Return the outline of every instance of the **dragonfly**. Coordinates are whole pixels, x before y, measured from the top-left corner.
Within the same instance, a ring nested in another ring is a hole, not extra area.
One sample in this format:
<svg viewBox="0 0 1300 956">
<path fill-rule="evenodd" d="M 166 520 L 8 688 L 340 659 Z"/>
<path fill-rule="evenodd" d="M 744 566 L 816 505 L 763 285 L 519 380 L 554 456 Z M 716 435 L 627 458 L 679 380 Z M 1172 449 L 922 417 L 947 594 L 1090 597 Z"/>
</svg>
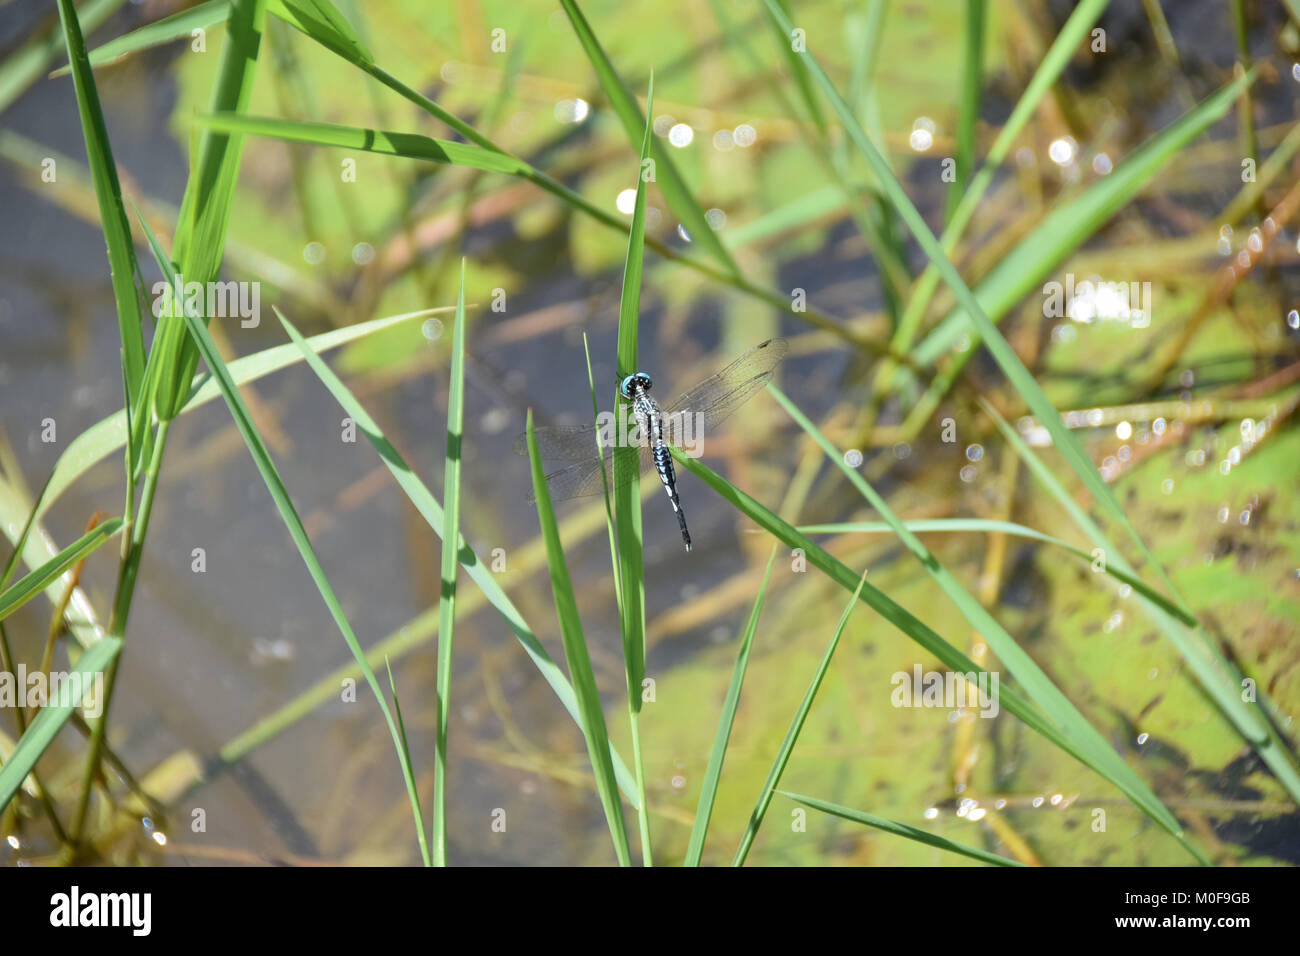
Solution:
<svg viewBox="0 0 1300 956">
<path fill-rule="evenodd" d="M 629 404 L 633 420 L 622 429 L 608 412 L 592 424 L 536 428 L 539 455 L 544 462 L 567 462 L 545 475 L 552 500 L 563 500 L 602 493 L 606 485 L 611 489 L 628 484 L 637 474 L 657 472 L 676 514 L 686 552 L 692 551 L 692 542 L 680 500 L 669 444 L 693 453 L 692 445 L 726 419 L 766 384 L 789 347 L 785 338 L 771 338 L 754 346 L 720 371 L 691 388 L 666 407 L 661 407 L 650 393 L 654 383 L 650 375 L 639 371 L 621 380 L 618 391 Z M 515 444 L 516 452 L 527 455 L 526 435 L 520 435 Z"/>
</svg>

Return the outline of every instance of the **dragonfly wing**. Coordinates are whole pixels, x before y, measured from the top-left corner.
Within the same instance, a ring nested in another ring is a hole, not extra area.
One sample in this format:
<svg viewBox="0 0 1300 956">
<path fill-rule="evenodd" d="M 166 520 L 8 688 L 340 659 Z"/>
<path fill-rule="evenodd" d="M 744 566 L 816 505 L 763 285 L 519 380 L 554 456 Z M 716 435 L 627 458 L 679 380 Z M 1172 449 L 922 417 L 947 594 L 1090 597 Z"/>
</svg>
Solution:
<svg viewBox="0 0 1300 956">
<path fill-rule="evenodd" d="M 622 447 L 604 450 L 604 462 L 592 452 L 586 460 L 573 463 L 548 473 L 546 479 L 551 499 L 555 501 L 602 494 L 607 482 L 611 491 L 630 482 L 635 474 L 648 470 L 653 464 L 647 451 L 640 447 Z M 535 495 L 530 491 L 528 497 L 529 502 L 535 501 Z"/>
<path fill-rule="evenodd" d="M 682 395 L 664 411 L 665 416 L 693 415 L 700 416 L 699 425 L 705 433 L 727 418 L 767 383 L 776 367 L 788 350 L 788 341 L 775 337 L 755 346 L 720 371 Z"/>
<path fill-rule="evenodd" d="M 590 423 L 585 425 L 571 426 L 548 426 L 535 429 L 540 457 L 545 461 L 582 461 L 595 458 L 597 453 L 597 427 Z M 516 438 L 514 448 L 517 454 L 527 455 L 527 437 L 525 432 Z"/>
</svg>

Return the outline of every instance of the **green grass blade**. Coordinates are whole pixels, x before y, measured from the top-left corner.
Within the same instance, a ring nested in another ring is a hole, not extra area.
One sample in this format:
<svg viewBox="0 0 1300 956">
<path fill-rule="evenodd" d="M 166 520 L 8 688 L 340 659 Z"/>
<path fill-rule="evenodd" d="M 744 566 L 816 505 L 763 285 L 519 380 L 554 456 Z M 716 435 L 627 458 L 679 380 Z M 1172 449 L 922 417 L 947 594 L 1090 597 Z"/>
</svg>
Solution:
<svg viewBox="0 0 1300 956">
<path fill-rule="evenodd" d="M 630 226 L 623 218 L 595 205 L 577 193 L 492 143 L 415 91 L 375 68 L 371 73 L 436 116 L 454 121 L 459 132 L 463 126 L 478 148 L 417 135 L 319 123 L 300 123 L 265 117 L 249 118 L 224 112 L 196 118 L 195 122 L 217 130 L 254 134 L 291 141 L 346 148 L 505 173 L 530 182 L 602 224 L 627 235 Z M 874 340 L 863 338 L 834 317 L 811 306 L 795 312 L 788 295 L 759 286 L 730 271 L 720 269 L 694 255 L 681 252 L 648 236 L 644 243 L 662 257 L 684 265 L 704 275 L 873 354 L 891 354 L 895 361 L 911 366 L 908 356 L 893 353 Z M 486 157 L 483 153 L 496 153 L 496 158 Z"/>
<path fill-rule="evenodd" d="M 911 533 L 940 532 L 967 532 L 1000 533 L 1040 541 L 1064 549 L 1089 566 L 1096 565 L 1092 555 L 1060 539 L 1020 524 L 999 520 L 958 518 L 954 519 L 931 519 L 902 521 L 903 526 Z M 1099 571 L 1130 587 L 1166 613 L 1190 626 L 1195 626 L 1196 621 L 1158 592 L 1130 573 L 1108 564 Z M 803 534 L 894 533 L 894 526 L 886 522 L 846 522 L 799 526 L 798 530 Z"/>
<path fill-rule="evenodd" d="M 827 138 L 828 130 L 826 120 L 816 96 L 811 78 L 806 67 L 793 48 L 790 35 L 781 31 L 775 22 L 770 22 L 774 30 L 777 47 L 786 69 L 793 78 L 801 100 L 810 120 L 823 140 Z M 789 0 L 777 0 L 785 11 L 789 15 Z"/>
<path fill-rule="evenodd" d="M 1025 866 L 1018 861 L 962 844 L 911 826 L 808 796 L 777 790 L 781 795 L 827 814 L 876 828 L 898 836 L 984 862 L 1007 867 Z"/>
<path fill-rule="evenodd" d="M 961 96 L 956 137 L 954 180 L 950 186 L 947 197 L 947 221 L 951 222 L 954 213 L 967 189 L 975 158 L 975 133 L 981 103 L 983 55 L 987 9 L 986 0 L 966 0 L 965 40 Z"/>
<path fill-rule="evenodd" d="M 823 655 L 816 672 L 795 714 L 755 806 L 733 861 L 733 866 L 743 866 L 794 748 L 831 661 L 850 616 L 856 606 L 868 573 L 864 571 L 849 602 L 845 607 L 832 638 Z"/>
<path fill-rule="evenodd" d="M 29 541 L 31 533 L 37 522 L 38 518 L 35 504 L 40 502 L 49 486 L 51 480 L 47 478 L 46 482 L 32 507 L 25 510 L 26 514 L 21 532 L 13 540 L 13 549 L 0 575 L 0 590 L 6 588 L 23 557 Z M 0 527 L 5 531 L 6 535 L 11 535 L 10 528 L 0 515 Z M 0 488 L 7 487 L 7 483 L 0 482 Z"/>
<path fill-rule="evenodd" d="M 642 522 L 638 449 L 621 447 L 614 449 L 614 518 L 619 560 L 618 578 L 621 586 L 621 634 L 625 664 L 629 717 L 638 790 L 638 818 L 643 864 L 653 865 L 641 753 L 639 717 L 642 704 L 642 685 L 645 678 L 645 605 Z M 624 267 L 620 306 L 617 352 L 617 377 L 619 381 L 638 370 L 639 306 L 643 266 L 645 215 L 647 182 L 646 161 L 651 152 L 652 130 L 648 120 L 642 129 L 635 202 Z M 631 407 L 620 393 L 616 398 L 616 412 L 621 422 Z M 647 95 L 648 115 L 652 115 L 654 93 L 652 74 Z"/>
<path fill-rule="evenodd" d="M 196 117 L 195 122 L 210 129 L 227 133 L 243 133 L 295 142 L 357 150 L 518 176 L 522 176 L 531 169 L 525 162 L 503 154 L 476 146 L 435 139 L 421 135 L 320 123 L 301 122 L 227 113 L 215 113 L 211 115 Z"/>
<path fill-rule="evenodd" d="M 202 3 L 140 27 L 94 49 L 89 52 L 89 63 L 92 68 L 117 62 L 135 53 L 169 43 L 182 38 L 190 38 L 194 30 L 210 28 L 226 21 L 230 11 L 230 0 L 208 0 Z M 66 75 L 72 68 L 65 66 L 53 71 L 52 77 Z"/>
<path fill-rule="evenodd" d="M 389 661 L 385 657 L 385 666 L 393 699 L 393 709 L 400 739 L 400 747 L 406 763 L 413 766 L 407 734 L 393 675 Z M 432 861 L 427 841 L 424 832 L 423 819 L 417 792 L 414 798 L 413 809 L 418 836 L 422 859 L 426 867 L 431 865 Z"/>
<path fill-rule="evenodd" d="M 184 38 L 191 38 L 194 30 L 206 30 L 226 22 L 232 9 L 229 0 L 206 0 L 201 3 L 140 27 L 90 51 L 89 62 L 93 68 L 116 63 L 134 54 Z M 372 55 L 344 17 L 330 4 L 321 0 L 267 0 L 267 11 L 328 48 L 357 63 L 373 63 Z M 65 75 L 71 70 L 67 65 L 51 72 L 52 78 Z M 113 6 L 120 5 L 123 0 L 116 0 Z M 81 16 L 83 23 L 88 21 L 88 16 Z"/>
<path fill-rule="evenodd" d="M 744 632 L 731 679 L 719 718 L 713 746 L 702 785 L 684 864 L 686 866 L 699 866 L 716 797 L 719 780 L 735 718 L 744 679 L 777 550 L 774 545 L 754 604 Z"/>
<path fill-rule="evenodd" d="M 125 399 L 128 407 L 135 408 L 142 387 L 145 365 L 142 304 L 144 292 L 106 127 L 75 8 L 70 0 L 57 0 L 64 33 L 89 164 L 100 214 L 101 225 L 105 238 L 121 339 L 121 359 Z M 136 448 L 128 448 L 128 457 L 134 463 Z"/>
<path fill-rule="evenodd" d="M 443 535 L 445 523 L 443 510 L 436 498 L 387 439 L 378 425 L 340 379 L 317 355 L 309 343 L 279 310 L 274 311 L 293 342 L 289 347 L 297 351 L 376 450 L 400 487 L 431 529 L 438 535 Z M 581 713 L 573 688 L 487 567 L 461 536 L 456 547 L 461 565 L 488 601 L 501 615 L 523 648 L 574 721 L 581 726 Z M 638 802 L 636 782 L 622 759 L 615 749 L 611 755 L 620 789 L 635 806 Z"/>
<path fill-rule="evenodd" d="M 174 240 L 174 257 L 185 282 L 207 283 L 218 279 L 242 151 L 242 136 L 206 130 L 199 137 L 197 156 L 192 156 L 193 166 L 182 202 Z M 222 58 L 209 111 L 245 113 L 251 94 L 266 16 L 266 0 L 233 0 L 221 53 Z M 163 323 L 153 348 L 162 347 L 155 396 L 155 408 L 160 418 L 169 420 L 177 415 L 187 400 L 189 384 L 198 362 L 198 350 L 185 334 L 181 323 Z"/>
<path fill-rule="evenodd" d="M 357 64 L 373 64 L 373 56 L 346 18 L 327 0 L 268 0 L 267 10 L 325 47 Z"/>
<path fill-rule="evenodd" d="M 806 69 L 790 47 L 790 38 L 775 34 L 779 48 L 797 84 L 804 111 L 811 118 L 812 126 L 804 122 L 797 106 L 787 92 L 785 77 L 775 74 L 749 41 L 751 31 L 737 26 L 728 13 L 725 0 L 709 0 L 721 33 L 733 40 L 746 57 L 755 75 L 763 80 L 768 91 L 790 118 L 804 144 L 838 187 L 829 187 L 835 203 L 830 207 L 838 212 L 846 207 L 868 243 L 869 254 L 874 258 L 881 277 L 885 308 L 892 321 L 896 321 L 902 294 L 911 284 L 911 276 L 907 268 L 905 251 L 898 245 L 884 204 L 872 201 L 868 209 L 861 209 L 857 197 L 862 188 L 853 182 L 843 148 L 833 148 L 828 131 Z M 734 250 L 744 239 L 739 229 L 728 228 L 723 239 L 729 250 Z M 871 51 L 879 37 L 874 31 L 878 24 L 866 23 L 865 30 L 867 52 Z M 861 65 L 863 79 L 869 75 L 871 56 L 863 55 L 854 57 L 855 69 Z"/>
<path fill-rule="evenodd" d="M 580 709 L 582 727 L 598 790 L 618 861 L 623 866 L 630 866 L 630 853 L 622 809 L 610 755 L 611 751 L 604 716 L 568 570 L 542 463 L 538 451 L 531 409 L 527 419 L 527 440 L 533 485 L 540 524 L 545 543 L 553 593 L 567 662 Z"/>
<path fill-rule="evenodd" d="M 126 410 L 120 410 L 86 429 L 70 442 L 57 461 L 48 483 L 38 500 L 36 518 L 40 518 L 68 487 L 92 467 L 125 444 L 128 425 Z M 452 311 L 450 306 L 384 317 L 316 335 L 305 341 L 314 354 L 349 343 L 411 320 Z M 272 347 L 229 363 L 227 367 L 232 379 L 242 385 L 302 361 L 304 356 L 295 344 Z M 209 376 L 201 376 L 193 381 L 189 397 L 181 413 L 186 413 L 221 397 L 219 384 Z"/>
<path fill-rule="evenodd" d="M 399 762 L 414 816 L 419 818 L 420 812 L 413 771 L 404 751 L 400 735 L 380 686 L 328 580 L 297 512 L 233 379 L 201 318 L 185 308 L 184 320 L 189 333 L 220 388 L 236 424 L 294 542 L 325 603 L 376 699 L 388 727 Z M 168 283 L 176 282 L 176 270 L 143 218 L 141 224 L 148 238 L 156 260 Z M 162 323 L 180 321 L 174 317 L 163 316 Z M 419 827 L 419 839 L 423 845 L 423 826 Z"/>
<path fill-rule="evenodd" d="M 74 695 L 71 680 L 61 684 L 58 699 L 46 704 L 20 739 L 9 759 L 0 770 L 0 812 L 5 809 L 16 792 L 80 702 Z M 81 676 L 77 678 L 83 688 L 93 689 L 95 675 L 101 674 L 121 652 L 122 640 L 112 637 L 104 637 L 81 654 L 70 672 Z"/>
<path fill-rule="evenodd" d="M 615 482 L 614 496 L 616 529 L 620 558 L 620 579 L 624 588 L 623 640 L 629 698 L 635 710 L 639 710 L 641 685 L 644 674 L 644 597 L 639 466 L 629 455 L 616 454 L 615 466 L 635 472 L 630 483 Z M 617 377 L 620 382 L 638 370 L 639 302 L 643 261 L 646 180 L 638 174 L 638 185 L 623 274 L 617 350 Z M 630 405 L 620 392 L 617 399 L 620 414 L 630 414 Z M 641 156 L 645 157 L 651 130 L 646 126 Z"/>
<path fill-rule="evenodd" d="M 125 522 L 120 518 L 114 518 L 98 525 L 75 542 L 65 548 L 56 556 L 0 592 L 0 620 L 4 619 L 43 591 L 68 569 L 91 553 L 123 528 Z"/>
<path fill-rule="evenodd" d="M 437 677 L 437 719 L 435 785 L 433 808 L 433 854 L 435 866 L 447 866 L 446 833 L 446 784 L 449 707 L 458 562 L 463 421 L 465 346 L 465 261 L 462 257 L 461 281 L 453 331 L 447 420 L 446 453 L 444 473 L 444 498 L 439 615 Z"/>
<path fill-rule="evenodd" d="M 635 145 L 642 141 L 644 130 L 651 126 L 653 117 L 649 107 L 644 117 L 603 49 L 575 0 L 560 0 L 607 98 L 622 124 L 630 142 Z M 732 275 L 740 276 L 739 268 L 705 219 L 704 213 L 687 186 L 669 155 L 652 137 L 648 156 L 653 157 L 656 178 L 665 199 L 692 238 Z"/>
<path fill-rule="evenodd" d="M 849 591 L 855 587 L 858 577 L 846 566 L 767 508 L 701 463 L 673 448 L 674 458 L 683 468 L 699 478 L 731 504 L 789 547 L 803 549 L 809 563 Z M 959 650 L 882 592 L 867 583 L 861 590 L 861 600 L 954 672 L 978 676 L 984 672 Z M 1097 772 L 1103 773 L 1090 762 L 1090 755 L 1080 750 L 1073 740 L 1047 719 L 1016 691 L 1003 682 L 999 688 L 998 699 L 1001 706 L 1057 746 Z M 1144 800 L 1139 790 L 1125 793 L 1140 809 L 1181 841 L 1188 850 L 1204 862 L 1204 856 L 1183 837 L 1176 821 L 1158 800 Z"/>
<path fill-rule="evenodd" d="M 609 473 L 605 470 L 606 450 L 602 445 L 597 430 L 597 449 L 602 465 L 601 475 L 612 569 L 616 603 L 622 621 L 623 609 L 620 570 L 616 541 L 611 490 L 609 484 Z M 594 378 L 587 335 L 584 331 L 583 339 L 589 388 L 592 401 L 593 423 L 599 424 L 599 403 Z"/>
<path fill-rule="evenodd" d="M 66 53 L 66 45 L 61 28 L 55 24 L 43 33 L 30 38 L 0 62 L 0 113 L 4 112 L 12 103 L 45 74 L 49 64 L 60 52 Z M 83 36 L 94 31 L 124 4 L 126 0 L 90 0 L 78 9 L 78 18 Z"/>
</svg>

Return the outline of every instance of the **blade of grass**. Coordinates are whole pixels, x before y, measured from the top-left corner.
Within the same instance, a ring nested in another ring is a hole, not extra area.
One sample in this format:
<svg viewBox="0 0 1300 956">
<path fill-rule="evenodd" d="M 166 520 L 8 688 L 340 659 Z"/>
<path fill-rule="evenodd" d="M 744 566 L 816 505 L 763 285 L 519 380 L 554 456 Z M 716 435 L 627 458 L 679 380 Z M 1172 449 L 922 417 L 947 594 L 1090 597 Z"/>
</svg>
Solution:
<svg viewBox="0 0 1300 956">
<path fill-rule="evenodd" d="M 393 709 L 400 739 L 401 752 L 407 765 L 413 765 L 411 758 L 409 743 L 401 710 L 400 704 L 390 663 L 385 656 L 385 666 L 393 699 Z M 422 858 L 427 868 L 431 863 L 431 858 L 424 832 L 423 820 L 418 792 L 413 799 L 413 810 Z"/>
<path fill-rule="evenodd" d="M 34 518 L 33 501 L 13 482 L 0 479 L 0 532 L 16 546 L 6 566 L 4 580 L 6 584 L 21 560 L 28 569 L 36 569 L 58 555 L 62 549 Z M 69 633 L 83 649 L 92 646 L 107 633 L 84 591 L 78 587 L 69 592 L 73 574 L 69 571 L 45 590 L 45 595 L 53 610 L 67 605 L 62 619 Z M 21 526 L 22 530 L 15 535 L 14 529 Z"/>
<path fill-rule="evenodd" d="M 340 379 L 315 353 L 309 343 L 279 310 L 275 313 L 293 342 L 289 347 L 297 351 L 376 450 L 402 490 L 431 529 L 440 536 L 444 533 L 445 520 L 442 506 L 388 440 L 378 425 Z M 573 689 L 561 670 L 554 662 L 520 613 L 482 561 L 461 536 L 457 543 L 457 555 L 467 574 L 502 617 L 573 720 L 581 726 L 580 709 Z M 638 800 L 635 779 L 615 749 L 611 756 L 619 786 L 634 806 Z M 262 739 L 260 734 L 243 735 L 232 750 L 241 752 L 253 738 Z M 307 710 L 319 704 L 313 699 L 296 702 Z"/>
<path fill-rule="evenodd" d="M 950 223 L 968 185 L 975 158 L 975 131 L 979 116 L 982 86 L 983 51 L 987 10 L 986 0 L 967 0 L 966 5 L 964 60 L 956 140 L 954 179 L 947 194 L 946 219 Z"/>
<path fill-rule="evenodd" d="M 44 706 L 23 735 L 6 763 L 0 769 L 0 812 L 5 809 L 16 792 L 80 702 L 73 694 L 73 680 L 61 682 L 58 699 Z M 102 673 L 120 652 L 123 643 L 118 638 L 104 637 L 80 656 L 72 667 L 72 673 L 80 675 L 75 682 L 88 691 L 93 688 L 94 676 Z"/>
<path fill-rule="evenodd" d="M 34 83 L 41 78 L 52 59 L 61 52 L 66 52 L 66 44 L 61 28 L 55 24 L 42 34 L 30 38 L 0 62 L 0 113 L 4 112 Z M 78 12 L 78 18 L 83 35 L 93 32 L 113 13 L 124 4 L 126 0 L 92 0 L 82 4 Z"/>
<path fill-rule="evenodd" d="M 621 622 L 623 611 L 620 570 L 616 540 L 611 490 L 609 484 L 609 474 L 606 470 L 606 452 L 600 440 L 599 427 L 596 433 L 596 444 L 601 463 L 602 486 L 606 515 L 607 530 L 616 602 Z M 593 422 L 599 424 L 599 407 L 587 336 L 584 331 L 583 340 L 589 387 L 592 402 Z"/>
<path fill-rule="evenodd" d="M 649 102 L 646 115 L 642 115 L 633 96 L 624 84 L 599 42 L 575 0 L 560 0 L 607 98 L 622 124 L 630 142 L 635 146 L 643 140 L 643 131 L 651 127 L 653 118 Z M 678 171 L 670 156 L 651 138 L 649 154 L 654 160 L 655 176 L 666 201 L 692 238 L 732 275 L 739 276 L 741 271 L 705 219 L 704 213 Z"/>
<path fill-rule="evenodd" d="M 463 419 L 465 344 L 465 261 L 462 257 L 460 287 L 453 332 L 448 402 L 444 490 L 445 507 L 442 540 L 436 701 L 437 707 L 435 782 L 433 809 L 433 859 L 436 866 L 447 866 L 446 831 L 446 782 L 448 726 L 458 558 Z"/>
<path fill-rule="evenodd" d="M 620 623 L 625 665 L 628 709 L 639 802 L 638 820 L 643 865 L 653 865 L 640 738 L 639 718 L 645 669 L 645 605 L 639 459 L 637 448 L 614 449 L 614 515 L 622 602 Z M 642 127 L 635 202 L 624 267 L 620 306 L 617 351 L 617 377 L 620 382 L 637 371 L 639 308 L 643 262 L 647 178 L 646 161 L 651 151 L 652 129 L 649 121 Z M 616 398 L 617 421 L 626 421 L 631 406 L 620 390 Z M 648 115 L 653 115 L 653 73 L 647 93 Z"/>
<path fill-rule="evenodd" d="M 221 390 L 235 422 L 290 534 L 316 586 L 376 699 L 388 727 L 399 762 L 414 816 L 421 816 L 413 771 L 404 751 L 400 735 L 380 686 L 326 576 L 299 516 L 244 402 L 202 319 L 188 308 L 184 309 L 184 321 L 189 333 Z M 176 282 L 175 268 L 143 218 L 141 224 L 146 233 L 158 265 L 169 284 Z M 427 853 L 421 825 L 419 835 L 422 851 Z M 174 317 L 164 315 L 162 323 L 179 321 Z"/>
<path fill-rule="evenodd" d="M 909 368 L 914 366 L 909 356 L 881 346 L 878 342 L 861 336 L 838 319 L 808 303 L 802 311 L 796 311 L 788 294 L 761 287 L 747 280 L 729 267 L 717 267 L 696 255 L 681 252 L 649 236 L 644 243 L 663 258 L 680 263 L 788 314 L 809 325 L 832 334 L 857 348 L 873 354 L 889 355 L 897 362 Z M 372 62 L 332 45 L 306 29 L 306 33 L 359 69 L 480 147 L 509 156 L 508 152 L 424 95 Z M 518 176 L 560 199 L 566 204 L 603 224 L 626 234 L 630 228 L 625 219 L 591 203 L 573 190 L 533 167 L 523 164 L 527 169 Z"/>
<path fill-rule="evenodd" d="M 781 795 L 824 813 L 862 824 L 911 840 L 994 865 L 1012 867 L 1025 866 L 1018 861 L 962 844 L 911 826 L 804 795 L 778 790 Z"/>
<path fill-rule="evenodd" d="M 207 0 L 207 1 L 144 25 L 90 51 L 89 63 L 92 68 L 120 61 L 132 54 L 172 42 L 181 38 L 190 38 L 194 30 L 207 29 L 225 22 L 229 14 L 230 6 L 229 0 Z M 50 73 L 51 78 L 63 76 L 70 72 L 71 67 L 66 65 Z"/>
<path fill-rule="evenodd" d="M 486 171 L 522 176 L 531 168 L 523 161 L 482 147 L 435 139 L 421 135 L 344 126 L 335 124 L 303 122 L 219 112 L 194 118 L 198 125 L 220 132 L 248 134 L 289 141 L 344 148 L 447 164 Z"/>
<path fill-rule="evenodd" d="M 133 54 L 191 36 L 194 30 L 211 28 L 227 21 L 231 8 L 230 0 L 207 0 L 194 6 L 140 27 L 90 51 L 90 65 L 96 67 L 117 62 Z M 374 63 L 372 55 L 344 17 L 330 4 L 321 0 L 267 0 L 267 12 L 276 16 L 306 35 L 343 56 L 362 62 Z M 66 74 L 69 69 L 65 66 L 51 73 L 55 77 Z"/>
<path fill-rule="evenodd" d="M 0 592 L 0 621 L 9 616 L 56 581 L 66 570 L 86 557 L 124 528 L 125 522 L 120 518 L 114 518 L 99 525 L 76 541 L 65 548 L 56 556 Z"/>
<path fill-rule="evenodd" d="M 125 410 L 120 410 L 86 429 L 70 442 L 58 459 L 47 486 L 38 499 L 36 515 L 38 520 L 73 482 L 114 451 L 123 447 L 127 433 L 127 416 Z M 319 334 L 306 340 L 311 351 L 317 353 L 355 341 L 413 319 L 450 312 L 455 307 L 442 307 L 380 318 Z M 272 347 L 228 363 L 228 371 L 236 384 L 245 384 L 302 361 L 304 356 L 295 344 Z M 194 378 L 188 400 L 180 414 L 187 413 L 221 396 L 219 384 L 208 375 Z"/>
<path fill-rule="evenodd" d="M 887 314 L 895 322 L 902 294 L 911 283 L 904 250 L 899 247 L 888 220 L 886 208 L 873 191 L 869 208 L 860 210 L 857 198 L 862 187 L 854 184 L 843 149 L 832 149 L 828 132 L 806 70 L 790 48 L 790 40 L 777 34 L 777 42 L 797 83 L 804 110 L 812 118 L 813 126 L 804 120 L 788 94 L 784 77 L 775 74 L 749 41 L 749 31 L 738 27 L 728 14 L 724 0 L 709 0 L 722 34 L 734 38 L 756 76 L 762 78 L 767 89 L 790 118 L 804 144 L 836 185 L 828 188 L 835 201 L 831 207 L 838 212 L 846 208 L 866 240 L 881 277 Z M 728 228 L 723 241 L 732 251 L 746 239 L 740 230 Z M 868 51 L 877 37 L 868 32 Z M 855 65 L 870 57 L 855 57 Z M 795 200 L 796 207 L 803 200 Z"/>
<path fill-rule="evenodd" d="M 619 865 L 630 866 L 630 853 L 621 804 L 610 757 L 610 747 L 603 712 L 568 570 L 537 444 L 531 409 L 527 418 L 527 440 L 533 485 L 540 525 L 545 541 L 553 594 L 568 666 L 581 714 L 580 724 L 583 730 L 601 801 Z"/>
<path fill-rule="evenodd" d="M 802 549 L 809 563 L 848 590 L 854 588 L 857 578 L 850 569 L 774 513 L 695 459 L 690 458 L 673 448 L 674 459 L 744 514 L 790 547 Z M 1000 705 L 1049 741 L 1108 779 L 1140 809 L 1174 836 L 1200 861 L 1208 862 L 1201 852 L 1183 836 L 1176 820 L 1158 800 L 1144 796 L 1145 788 L 1130 792 L 1090 762 L 1090 757 L 1006 683 L 1001 682 L 998 698 Z M 954 672 L 976 677 L 985 672 L 925 624 L 868 582 L 861 590 L 861 600 Z"/>
<path fill-rule="evenodd" d="M 1023 525 L 1007 521 L 957 518 L 947 519 L 908 520 L 901 523 L 912 533 L 939 532 L 976 532 L 1005 534 L 1040 541 L 1064 549 L 1089 566 L 1096 565 L 1092 555 L 1062 540 Z M 1196 623 L 1194 618 L 1186 617 L 1183 611 L 1134 575 L 1107 564 L 1099 573 L 1104 573 L 1118 581 L 1131 587 L 1147 600 L 1158 606 L 1163 611 L 1191 626 Z M 846 522 L 799 526 L 798 530 L 803 534 L 894 533 L 894 527 L 886 522 Z"/>
<path fill-rule="evenodd" d="M 845 607 L 832 638 L 822 657 L 817 670 L 796 712 L 757 801 L 733 861 L 733 866 L 743 866 L 761 825 L 770 802 L 788 762 L 844 630 L 866 582 L 867 571 L 864 571 L 849 602 Z"/>
<path fill-rule="evenodd" d="M 126 407 L 135 408 L 142 387 L 145 365 L 142 304 L 144 292 L 106 127 L 75 8 L 70 0 L 57 0 L 88 159 L 105 239 L 121 340 L 121 363 Z M 128 469 L 134 464 L 137 442 L 128 447 Z"/>
<path fill-rule="evenodd" d="M 599 207 L 519 159 L 503 151 L 488 141 L 475 152 L 475 147 L 412 134 L 319 123 L 304 123 L 265 117 L 249 117 L 225 112 L 196 117 L 195 123 L 228 132 L 240 132 L 284 140 L 367 151 L 417 160 L 451 164 L 512 175 L 538 186 L 606 226 L 627 234 L 630 226 L 623 219 Z M 842 321 L 808 304 L 803 311 L 795 311 L 788 295 L 765 288 L 649 237 L 644 244 L 662 257 L 687 266 L 716 281 L 721 282 L 871 354 L 888 354 L 897 362 L 910 368 L 915 366 L 909 356 L 893 352 L 847 327 Z M 427 100 L 411 91 L 417 103 Z M 482 154 L 495 153 L 495 158 Z"/>
<path fill-rule="evenodd" d="M 730 682 L 719 718 L 713 746 L 705 774 L 684 862 L 684 866 L 699 866 L 715 801 L 720 776 L 733 726 L 750 654 L 764 602 L 772 568 L 778 550 L 774 543 L 759 590 L 744 632 Z"/>
<path fill-rule="evenodd" d="M 184 281 L 204 284 L 217 280 L 220 270 L 242 150 L 242 136 L 206 130 L 201 133 L 193 167 L 182 202 L 174 240 L 174 256 Z M 221 53 L 222 58 L 209 111 L 244 113 L 250 99 L 265 24 L 266 0 L 231 0 L 231 10 Z M 191 379 L 199 359 L 197 348 L 184 333 L 182 322 L 163 323 L 159 332 L 163 349 L 155 389 L 155 408 L 160 419 L 172 420 L 186 402 Z"/>
<path fill-rule="evenodd" d="M 342 13 L 327 0 L 268 0 L 267 11 L 283 20 L 307 36 L 339 55 L 359 64 L 373 64 L 373 56 L 360 37 Z"/>
</svg>

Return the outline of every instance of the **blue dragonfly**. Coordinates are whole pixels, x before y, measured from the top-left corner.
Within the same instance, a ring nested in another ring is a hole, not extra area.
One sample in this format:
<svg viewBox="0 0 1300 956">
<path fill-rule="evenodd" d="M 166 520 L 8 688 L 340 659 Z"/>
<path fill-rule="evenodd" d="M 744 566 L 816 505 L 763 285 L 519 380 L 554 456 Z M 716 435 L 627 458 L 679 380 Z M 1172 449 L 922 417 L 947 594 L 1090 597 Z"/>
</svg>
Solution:
<svg viewBox="0 0 1300 956">
<path fill-rule="evenodd" d="M 677 488 L 676 477 L 669 445 L 675 445 L 697 458 L 700 440 L 764 386 L 789 348 L 786 339 L 772 338 L 753 347 L 730 364 L 681 395 L 667 407 L 661 407 L 650 394 L 654 382 L 648 374 L 639 371 L 623 379 L 618 390 L 630 407 L 633 422 L 619 427 L 610 413 L 602 414 L 596 423 L 536 428 L 539 452 L 542 461 L 566 463 L 545 475 L 552 499 L 557 501 L 602 493 L 607 482 L 611 489 L 628 484 L 637 473 L 657 472 L 676 514 L 686 552 L 691 551 L 692 543 Z M 526 436 L 520 436 L 515 446 L 519 454 L 527 454 Z"/>
</svg>

